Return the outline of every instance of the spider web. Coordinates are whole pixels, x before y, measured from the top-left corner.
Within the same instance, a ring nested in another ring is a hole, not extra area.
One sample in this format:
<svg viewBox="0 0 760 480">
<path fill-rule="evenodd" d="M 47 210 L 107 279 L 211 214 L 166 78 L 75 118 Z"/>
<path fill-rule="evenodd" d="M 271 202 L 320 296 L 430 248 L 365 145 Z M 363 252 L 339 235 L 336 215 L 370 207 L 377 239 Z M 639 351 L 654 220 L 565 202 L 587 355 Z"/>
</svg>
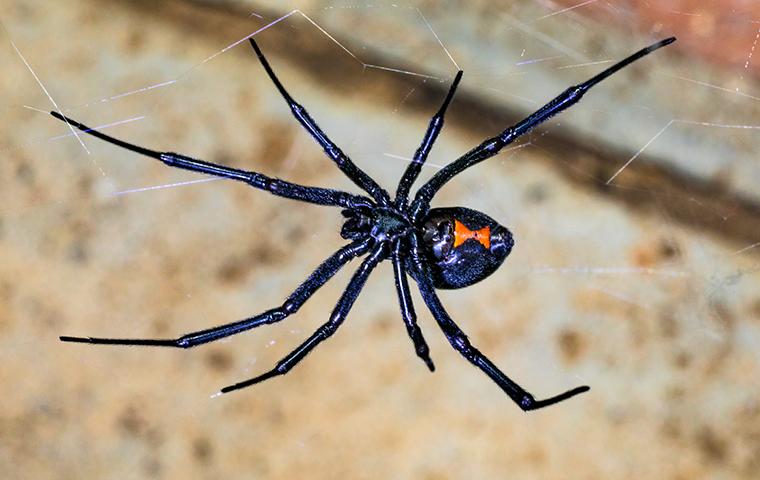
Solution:
<svg viewBox="0 0 760 480">
<path fill-rule="evenodd" d="M 617 478 L 653 478 L 696 471 L 750 479 L 757 458 L 760 249 L 758 133 L 760 11 L 742 3 L 571 1 L 447 4 L 423 2 L 168 2 L 166 7 L 98 1 L 50 14 L 36 2 L 3 6 L 4 114 L 0 176 L 0 327 L 6 384 L 23 384 L 7 394 L 2 442 L 24 458 L 25 471 L 50 477 L 50 465 L 73 476 L 140 465 L 144 474 L 184 475 L 168 452 L 184 451 L 218 476 L 291 477 L 301 475 L 377 478 L 380 471 L 411 479 L 443 472 L 454 477 L 497 478 L 504 469 L 553 479 L 568 471 Z M 138 145 L 178 152 L 302 183 L 353 190 L 297 124 L 253 57 L 246 39 L 255 35 L 284 84 L 356 163 L 392 192 L 457 69 L 466 74 L 419 184 L 462 152 L 638 48 L 673 34 L 680 40 L 599 84 L 581 103 L 548 122 L 496 157 L 456 178 L 437 196 L 435 205 L 462 205 L 485 212 L 513 231 L 518 245 L 503 267 L 489 279 L 462 291 L 441 292 L 443 303 L 478 347 L 524 387 L 540 396 L 586 383 L 593 391 L 545 415 L 521 417 L 492 384 L 448 347 L 415 292 L 417 311 L 439 371 L 424 377 L 399 320 L 389 267 L 378 266 L 341 330 L 287 376 L 243 393 L 207 400 L 216 388 L 264 372 L 322 323 L 359 262 L 353 262 L 286 322 L 186 352 L 78 347 L 54 342 L 58 334 L 140 337 L 169 337 L 239 319 L 277 305 L 324 258 L 341 245 L 339 212 L 296 204 L 225 182 L 167 168 L 71 130 L 46 114 L 51 108 Z M 68 447 L 48 466 L 31 461 L 53 440 Z M 115 462 L 121 435 L 135 448 Z M 75 465 L 84 448 L 96 451 L 87 465 Z M 586 426 L 584 445 L 576 445 L 580 424 Z M 11 472 L 11 461 L 0 454 L 0 465 Z M 171 426 L 187 425 L 186 440 Z"/>
</svg>

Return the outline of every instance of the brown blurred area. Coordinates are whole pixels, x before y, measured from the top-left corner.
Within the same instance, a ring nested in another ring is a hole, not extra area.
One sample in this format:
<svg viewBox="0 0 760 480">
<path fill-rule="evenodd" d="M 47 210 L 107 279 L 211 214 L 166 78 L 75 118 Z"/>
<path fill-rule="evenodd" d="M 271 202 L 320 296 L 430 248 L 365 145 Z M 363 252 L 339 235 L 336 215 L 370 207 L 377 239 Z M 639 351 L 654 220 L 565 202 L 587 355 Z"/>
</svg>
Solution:
<svg viewBox="0 0 760 480">
<path fill-rule="evenodd" d="M 438 479 L 755 479 L 760 469 L 760 164 L 760 83 L 754 47 L 760 27 L 757 2 L 548 2 L 367 2 L 201 0 L 164 2 L 88 0 L 73 3 L 2 0 L 0 170 L 0 471 L 5 479 L 265 478 Z M 416 357 L 400 319 L 389 264 L 378 266 L 343 327 L 288 375 L 230 395 L 211 397 L 220 387 L 263 373 L 325 321 L 358 262 L 351 263 L 289 320 L 188 351 L 62 344 L 58 335 L 169 338 L 249 316 L 279 304 L 318 263 L 342 245 L 339 211 L 282 200 L 239 185 L 174 170 L 84 135 L 80 142 L 48 114 L 52 98 L 67 115 L 139 145 L 182 153 L 306 184 L 354 190 L 295 121 L 251 53 L 244 37 L 267 26 L 256 37 L 287 88 L 340 146 L 385 187 L 395 186 L 458 67 L 466 73 L 421 180 L 469 148 L 535 109 L 567 87 L 655 40 L 675 33 L 679 40 L 597 86 L 580 104 L 531 133 L 518 146 L 463 174 L 442 191 L 436 205 L 462 205 L 485 212 L 513 230 L 517 246 L 498 273 L 465 290 L 441 292 L 442 302 L 478 348 L 538 398 L 587 383 L 591 392 L 544 410 L 525 414 L 448 345 L 416 293 L 416 309 L 438 369 L 432 375 Z"/>
<path fill-rule="evenodd" d="M 666 33 L 680 37 L 679 48 L 691 56 L 705 60 L 722 69 L 744 70 L 755 77 L 760 73 L 760 62 L 752 61 L 751 54 L 757 52 L 760 29 L 760 3 L 752 0 L 726 0 L 714 1 L 692 0 L 644 1 L 628 1 L 615 4 L 600 1 L 582 2 L 567 0 L 556 0 L 555 4 L 571 9 L 582 15 L 627 26 L 633 21 L 637 30 L 644 33 Z M 624 16 L 618 13 L 621 9 L 630 13 Z"/>
</svg>

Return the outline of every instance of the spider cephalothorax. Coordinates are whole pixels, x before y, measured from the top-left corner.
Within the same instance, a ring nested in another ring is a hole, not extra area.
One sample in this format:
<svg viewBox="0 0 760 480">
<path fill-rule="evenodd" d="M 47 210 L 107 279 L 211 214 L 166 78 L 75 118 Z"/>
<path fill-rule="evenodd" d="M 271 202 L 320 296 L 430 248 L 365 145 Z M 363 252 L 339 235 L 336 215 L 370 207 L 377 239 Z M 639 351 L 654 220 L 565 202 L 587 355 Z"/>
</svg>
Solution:
<svg viewBox="0 0 760 480">
<path fill-rule="evenodd" d="M 522 121 L 483 142 L 439 171 L 417 191 L 412 201 L 408 202 L 408 195 L 443 125 L 444 115 L 463 73 L 458 72 L 441 107 L 433 117 L 421 144 L 399 182 L 394 200 L 370 177 L 353 163 L 321 130 L 305 109 L 292 98 L 279 81 L 252 37 L 250 42 L 268 75 L 289 105 L 294 116 L 322 147 L 328 156 L 351 180 L 371 197 L 318 187 L 309 187 L 269 177 L 260 173 L 227 167 L 173 153 L 155 151 L 123 141 L 89 128 L 56 112 L 50 114 L 72 126 L 103 140 L 175 167 L 243 182 L 276 195 L 315 204 L 341 207 L 346 218 L 341 230 L 342 237 L 351 241 L 320 264 L 313 272 L 281 305 L 250 318 L 170 339 L 138 339 L 78 337 L 60 337 L 62 341 L 101 344 L 142 345 L 187 348 L 210 342 L 263 325 L 281 321 L 298 310 L 315 292 L 352 259 L 367 254 L 366 258 L 354 274 L 326 323 L 269 371 L 254 378 L 223 388 L 222 393 L 233 391 L 288 372 L 320 343 L 331 336 L 343 322 L 373 269 L 384 259 L 392 262 L 402 317 L 417 355 L 433 370 L 428 347 L 417 324 L 407 277 L 413 277 L 428 308 L 452 346 L 493 380 L 522 410 L 532 410 L 556 403 L 588 390 L 585 385 L 539 401 L 508 377 L 474 346 L 442 306 L 435 290 L 467 287 L 492 274 L 502 263 L 514 245 L 511 232 L 486 215 L 464 207 L 430 208 L 430 202 L 443 185 L 464 170 L 497 154 L 501 149 L 549 118 L 577 103 L 591 87 L 643 56 L 674 41 L 671 37 L 641 50 L 579 85 L 571 87 Z"/>
<path fill-rule="evenodd" d="M 413 228 L 408 218 L 404 213 L 393 208 L 386 208 L 379 207 L 369 210 L 363 209 L 345 210 L 341 213 L 347 218 L 341 230 L 341 236 L 346 239 L 356 239 L 370 236 L 375 242 L 393 242 L 410 232 Z"/>
</svg>

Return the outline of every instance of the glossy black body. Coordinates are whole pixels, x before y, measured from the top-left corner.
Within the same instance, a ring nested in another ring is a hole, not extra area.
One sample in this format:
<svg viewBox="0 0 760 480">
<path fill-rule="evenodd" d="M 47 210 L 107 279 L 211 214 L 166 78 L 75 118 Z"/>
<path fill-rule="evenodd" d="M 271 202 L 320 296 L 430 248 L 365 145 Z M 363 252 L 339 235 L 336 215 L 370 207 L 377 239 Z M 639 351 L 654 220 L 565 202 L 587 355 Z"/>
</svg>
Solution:
<svg viewBox="0 0 760 480">
<path fill-rule="evenodd" d="M 401 315 L 416 352 L 432 372 L 434 368 L 427 344 L 417 323 L 407 277 L 412 275 L 425 303 L 453 348 L 487 375 L 523 410 L 535 410 L 561 401 L 590 389 L 582 386 L 539 401 L 508 377 L 474 346 L 447 313 L 438 299 L 436 288 L 454 289 L 469 286 L 492 274 L 503 262 L 515 245 L 511 233 L 488 215 L 464 207 L 430 208 L 430 202 L 437 191 L 448 181 L 463 170 L 497 154 L 502 148 L 541 123 L 578 102 L 585 92 L 600 81 L 645 55 L 674 41 L 671 37 L 639 51 L 578 86 L 571 87 L 524 120 L 482 143 L 442 169 L 417 191 L 412 202 L 408 201 L 409 193 L 443 125 L 444 115 L 463 73 L 458 72 L 440 108 L 431 120 L 420 146 L 400 180 L 394 199 L 344 154 L 317 125 L 303 106 L 297 103 L 282 85 L 253 39 L 251 44 L 263 67 L 299 122 L 313 137 L 331 161 L 368 196 L 318 187 L 305 186 L 269 177 L 260 173 L 232 168 L 192 158 L 176 153 L 155 151 L 114 138 L 54 112 L 53 116 L 82 131 L 115 145 L 158 160 L 169 166 L 243 182 L 275 195 L 314 204 L 341 207 L 345 218 L 340 236 L 351 241 L 320 264 L 311 274 L 281 305 L 249 318 L 169 339 L 96 338 L 62 336 L 61 341 L 96 344 L 137 345 L 189 348 L 282 320 L 293 314 L 322 286 L 352 259 L 366 255 L 339 299 L 328 320 L 272 369 L 254 378 L 223 388 L 222 393 L 240 389 L 288 372 L 314 348 L 333 334 L 343 322 L 374 268 L 384 259 L 392 262 Z M 454 239 L 457 221 L 461 234 Z"/>
<path fill-rule="evenodd" d="M 463 288 L 478 282 L 495 272 L 501 265 L 513 248 L 514 242 L 511 232 L 490 217 L 480 212 L 463 207 L 431 208 L 427 215 L 421 219 L 420 224 L 422 244 L 426 259 L 429 264 L 434 287 L 438 289 L 454 289 Z M 466 240 L 460 246 L 455 246 L 455 221 L 463 223 L 469 230 L 479 230 L 488 227 L 490 236 L 490 243 L 488 247 L 473 239 Z M 409 266 L 409 273 L 416 279 L 414 267 Z"/>
</svg>

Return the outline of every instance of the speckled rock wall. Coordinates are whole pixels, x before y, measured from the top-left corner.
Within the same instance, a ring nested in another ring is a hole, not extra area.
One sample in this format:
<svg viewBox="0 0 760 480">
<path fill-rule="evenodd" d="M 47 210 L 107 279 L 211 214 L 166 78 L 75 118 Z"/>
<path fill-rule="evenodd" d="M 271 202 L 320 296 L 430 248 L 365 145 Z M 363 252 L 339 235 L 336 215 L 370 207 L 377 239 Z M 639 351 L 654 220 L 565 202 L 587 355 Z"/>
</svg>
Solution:
<svg viewBox="0 0 760 480">
<path fill-rule="evenodd" d="M 437 205 L 465 205 L 488 213 L 515 232 L 516 248 L 496 275 L 465 290 L 440 292 L 443 302 L 477 347 L 539 398 L 585 383 L 591 392 L 546 410 L 524 414 L 485 377 L 450 348 L 416 294 L 414 300 L 438 370 L 432 375 L 415 356 L 398 313 L 390 265 L 378 266 L 341 330 L 288 375 L 234 394 L 211 398 L 219 388 L 266 371 L 324 321 L 358 262 L 353 262 L 288 321 L 187 351 L 62 344 L 58 335 L 170 337 L 247 317 L 278 304 L 321 260 L 341 246 L 339 211 L 275 198 L 240 185 L 177 171 L 88 137 L 77 138 L 45 112 L 52 104 L 14 48 L 14 44 L 56 103 L 72 117 L 141 145 L 179 152 L 308 184 L 353 189 L 295 122 L 245 44 L 214 54 L 282 15 L 271 5 L 255 5 L 246 15 L 224 4 L 83 1 L 71 4 L 5 0 L 0 3 L 5 31 L 0 39 L 2 111 L 0 181 L 0 472 L 12 479 L 266 478 L 443 479 L 483 478 L 753 479 L 760 469 L 760 293 L 759 232 L 752 233 L 752 204 L 726 187 L 716 208 L 702 180 L 681 183 L 678 197 L 662 185 L 658 170 L 633 162 L 630 175 L 636 182 L 607 185 L 596 167 L 605 154 L 616 165 L 626 161 L 663 126 L 643 120 L 629 127 L 639 143 L 590 150 L 562 148 L 565 137 L 592 145 L 574 123 L 606 107 L 590 98 L 575 121 L 550 123 L 513 149 L 468 172 L 442 190 Z M 355 42 L 356 29 L 332 27 L 329 32 L 363 60 L 358 62 L 297 14 L 258 37 L 283 81 L 339 145 L 385 187 L 397 181 L 443 95 L 453 67 L 432 33 L 417 48 L 420 57 L 438 55 L 440 68 L 420 69 L 428 78 L 386 70 L 409 70 L 418 61 Z M 516 112 L 551 98 L 557 91 L 520 91 L 532 78 L 530 51 L 523 60 L 511 58 L 489 69 L 468 68 L 471 56 L 453 53 L 467 74 L 423 177 L 503 126 L 478 110 L 484 89 L 519 103 Z M 714 95 L 698 110 L 671 110 L 652 116 L 746 127 L 703 126 L 700 141 L 757 147 L 758 113 L 751 98 L 734 110 L 735 98 Z M 668 79 L 659 73 L 674 61 L 695 81 L 687 54 L 674 49 L 599 88 L 601 98 L 630 98 L 615 107 L 641 112 L 663 108 L 643 93 Z M 370 22 L 394 19 L 416 32 L 431 32 L 416 13 L 361 2 L 333 7 L 305 2 L 278 8 L 300 8 L 320 25 L 329 25 L 350 8 Z M 620 57 L 651 39 L 618 30 L 609 35 L 629 35 L 622 48 L 607 46 L 591 62 Z M 426 2 L 414 4 L 433 19 L 464 17 L 459 6 Z M 602 66 L 566 68 L 551 64 L 562 85 L 578 81 Z M 430 23 L 442 41 L 468 36 L 463 22 Z M 574 13 L 553 16 L 571 32 L 603 27 Z M 509 13 L 527 24 L 538 17 L 532 4 Z M 697 93 L 697 85 L 672 82 L 674 94 Z M 681 161 L 688 150 L 677 141 L 668 153 Z M 638 208 L 633 191 L 648 205 Z M 758 90 L 749 78 L 745 93 Z"/>
</svg>

